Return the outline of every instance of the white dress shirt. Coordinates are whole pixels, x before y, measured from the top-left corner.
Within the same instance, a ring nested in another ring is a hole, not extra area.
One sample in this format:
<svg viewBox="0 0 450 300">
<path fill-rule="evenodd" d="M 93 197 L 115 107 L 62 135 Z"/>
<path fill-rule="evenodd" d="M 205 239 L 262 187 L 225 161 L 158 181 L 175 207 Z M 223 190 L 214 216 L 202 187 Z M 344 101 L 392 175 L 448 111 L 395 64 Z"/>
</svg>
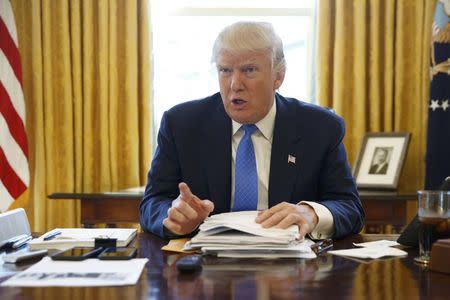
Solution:
<svg viewBox="0 0 450 300">
<path fill-rule="evenodd" d="M 263 210 L 268 209 L 268 193 L 270 170 L 270 165 L 271 153 L 276 112 L 275 100 L 274 103 L 266 116 L 261 120 L 255 124 L 258 128 L 251 137 L 254 146 L 258 180 L 258 199 L 257 210 Z M 319 239 L 326 238 L 332 235 L 334 230 L 333 228 L 334 222 L 331 212 L 323 205 L 316 202 L 306 201 L 302 201 L 297 204 L 303 203 L 307 204 L 313 208 L 318 217 L 318 223 L 314 231 L 309 234 L 313 239 Z M 244 134 L 244 130 L 240 127 L 243 126 L 232 119 L 232 175 L 231 208 L 234 204 L 235 182 L 235 167 L 237 147 Z"/>
</svg>

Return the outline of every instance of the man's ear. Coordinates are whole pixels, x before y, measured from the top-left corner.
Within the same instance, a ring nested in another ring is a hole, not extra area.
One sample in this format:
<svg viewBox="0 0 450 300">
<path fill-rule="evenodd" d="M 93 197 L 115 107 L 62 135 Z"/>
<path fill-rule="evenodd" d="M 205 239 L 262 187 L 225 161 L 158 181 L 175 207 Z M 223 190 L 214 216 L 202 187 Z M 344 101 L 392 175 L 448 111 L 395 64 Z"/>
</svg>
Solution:
<svg viewBox="0 0 450 300">
<path fill-rule="evenodd" d="M 284 80 L 285 74 L 285 70 L 281 70 L 281 71 L 276 72 L 275 76 L 274 87 L 275 90 L 279 89 L 282 84 Z"/>
</svg>

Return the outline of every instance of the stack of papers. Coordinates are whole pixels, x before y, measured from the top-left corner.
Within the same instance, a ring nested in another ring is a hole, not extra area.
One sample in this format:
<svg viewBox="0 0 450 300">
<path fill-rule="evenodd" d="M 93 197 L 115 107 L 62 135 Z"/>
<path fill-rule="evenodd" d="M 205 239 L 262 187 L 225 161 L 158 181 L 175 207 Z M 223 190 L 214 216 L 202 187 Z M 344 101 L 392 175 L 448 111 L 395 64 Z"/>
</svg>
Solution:
<svg viewBox="0 0 450 300">
<path fill-rule="evenodd" d="M 64 250 L 73 247 L 94 247 L 96 238 L 106 238 L 117 239 L 116 246 L 119 247 L 126 247 L 137 234 L 137 230 L 133 228 L 56 228 L 29 242 L 30 250 L 47 249 L 53 249 Z M 49 240 L 44 240 L 46 237 L 51 236 L 55 233 L 59 233 L 55 237 Z"/>
<path fill-rule="evenodd" d="M 205 254 L 212 254 L 221 257 L 274 258 L 288 257 L 295 258 L 312 258 L 316 257 L 315 253 L 311 250 L 310 245 L 314 243 L 310 240 L 299 240 L 299 233 L 298 226 L 293 225 L 286 229 L 270 228 L 264 228 L 259 224 L 254 221 L 257 215 L 258 211 L 244 211 L 238 212 L 225 213 L 214 215 L 206 219 L 204 223 L 199 227 L 199 233 L 190 240 L 185 246 L 183 250 L 189 250 L 200 249 Z"/>
</svg>

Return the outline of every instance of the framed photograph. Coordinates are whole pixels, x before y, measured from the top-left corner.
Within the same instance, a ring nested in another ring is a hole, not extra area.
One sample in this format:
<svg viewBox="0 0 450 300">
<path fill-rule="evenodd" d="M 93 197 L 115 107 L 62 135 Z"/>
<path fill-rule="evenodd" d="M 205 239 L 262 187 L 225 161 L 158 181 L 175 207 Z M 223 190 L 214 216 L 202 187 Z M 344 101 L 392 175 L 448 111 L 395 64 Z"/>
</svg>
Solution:
<svg viewBox="0 0 450 300">
<path fill-rule="evenodd" d="M 400 175 L 404 162 L 410 138 L 410 133 L 367 133 L 364 137 L 362 144 L 353 172 L 358 188 L 389 189 L 395 189 L 397 188 Z"/>
</svg>

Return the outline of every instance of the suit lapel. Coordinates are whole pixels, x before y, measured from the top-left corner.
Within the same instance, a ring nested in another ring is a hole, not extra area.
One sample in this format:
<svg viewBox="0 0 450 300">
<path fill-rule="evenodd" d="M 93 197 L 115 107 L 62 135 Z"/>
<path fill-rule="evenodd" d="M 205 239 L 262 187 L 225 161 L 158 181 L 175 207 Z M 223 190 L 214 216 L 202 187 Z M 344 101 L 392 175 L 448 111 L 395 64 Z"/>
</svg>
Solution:
<svg viewBox="0 0 450 300">
<path fill-rule="evenodd" d="M 203 150 L 203 165 L 206 172 L 206 177 L 208 181 L 208 187 L 210 196 L 215 205 L 214 213 L 230 212 L 231 186 L 231 121 L 224 109 L 219 95 L 216 100 L 217 104 L 216 109 L 211 115 L 205 118 L 207 120 L 203 129 L 205 138 Z"/>
<path fill-rule="evenodd" d="M 297 153 L 297 149 L 296 145 L 300 138 L 295 125 L 297 123 L 296 120 L 295 110 L 289 108 L 287 103 L 283 100 L 281 96 L 277 94 L 276 97 L 277 110 L 275 122 L 272 146 L 269 185 L 269 208 L 283 201 L 290 201 L 294 183 L 298 172 L 299 157 L 300 153 Z"/>
</svg>

